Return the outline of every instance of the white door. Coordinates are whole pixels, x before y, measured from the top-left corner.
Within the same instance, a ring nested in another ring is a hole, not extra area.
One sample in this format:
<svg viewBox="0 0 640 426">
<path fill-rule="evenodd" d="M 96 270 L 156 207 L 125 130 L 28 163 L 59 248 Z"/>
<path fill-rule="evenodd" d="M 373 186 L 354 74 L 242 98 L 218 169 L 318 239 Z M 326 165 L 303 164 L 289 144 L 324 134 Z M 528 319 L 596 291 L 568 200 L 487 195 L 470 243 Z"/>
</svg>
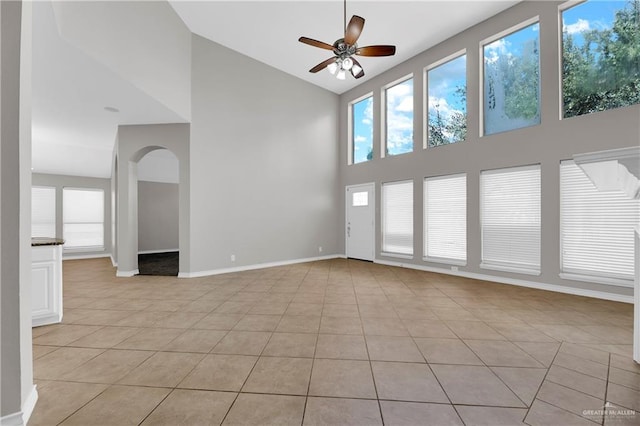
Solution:
<svg viewBox="0 0 640 426">
<path fill-rule="evenodd" d="M 346 227 L 345 231 L 346 239 L 346 254 L 348 258 L 352 258 L 364 260 L 373 261 L 374 257 L 374 208 L 375 204 L 374 195 L 374 183 L 355 185 L 346 187 Z"/>
</svg>

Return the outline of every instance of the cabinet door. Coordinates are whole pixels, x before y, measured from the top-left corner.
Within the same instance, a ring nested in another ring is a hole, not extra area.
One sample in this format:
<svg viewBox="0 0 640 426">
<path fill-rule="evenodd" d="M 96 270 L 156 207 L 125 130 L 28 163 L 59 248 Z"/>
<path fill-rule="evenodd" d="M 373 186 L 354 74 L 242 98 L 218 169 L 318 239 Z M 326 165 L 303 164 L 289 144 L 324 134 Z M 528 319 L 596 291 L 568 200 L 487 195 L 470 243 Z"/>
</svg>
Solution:
<svg viewBox="0 0 640 426">
<path fill-rule="evenodd" d="M 32 264 L 32 295 L 31 293 L 33 326 L 42 325 L 51 322 L 49 317 L 57 315 L 55 280 L 55 260 L 48 262 L 40 262 Z"/>
</svg>

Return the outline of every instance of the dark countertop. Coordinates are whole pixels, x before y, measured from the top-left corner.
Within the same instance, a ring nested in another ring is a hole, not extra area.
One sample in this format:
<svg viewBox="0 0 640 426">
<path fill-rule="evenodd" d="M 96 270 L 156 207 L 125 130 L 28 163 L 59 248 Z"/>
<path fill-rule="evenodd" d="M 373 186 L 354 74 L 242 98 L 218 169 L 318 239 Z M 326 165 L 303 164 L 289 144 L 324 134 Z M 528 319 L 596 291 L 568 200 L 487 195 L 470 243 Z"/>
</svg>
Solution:
<svg viewBox="0 0 640 426">
<path fill-rule="evenodd" d="M 61 245 L 64 244 L 64 240 L 59 238 L 41 237 L 32 237 L 31 239 L 31 243 L 32 247 L 35 246 Z"/>
</svg>

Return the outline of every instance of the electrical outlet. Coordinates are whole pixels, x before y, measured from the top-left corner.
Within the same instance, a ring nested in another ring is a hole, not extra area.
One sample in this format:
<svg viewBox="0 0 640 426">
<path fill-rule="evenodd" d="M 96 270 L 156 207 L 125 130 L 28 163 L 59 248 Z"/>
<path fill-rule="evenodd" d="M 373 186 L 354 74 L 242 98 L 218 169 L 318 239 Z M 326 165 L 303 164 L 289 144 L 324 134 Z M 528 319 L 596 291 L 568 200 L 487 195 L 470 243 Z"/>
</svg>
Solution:
<svg viewBox="0 0 640 426">
<path fill-rule="evenodd" d="M 323 248 L 324 247 L 320 246 L 318 248 L 319 253 L 322 253 L 323 252 Z"/>
<path fill-rule="evenodd" d="M 451 270 L 454 272 L 458 272 L 459 269 L 458 266 L 451 266 Z"/>
<path fill-rule="evenodd" d="M 235 254 L 231 254 L 231 261 L 234 262 L 235 262 L 236 258 Z"/>
</svg>

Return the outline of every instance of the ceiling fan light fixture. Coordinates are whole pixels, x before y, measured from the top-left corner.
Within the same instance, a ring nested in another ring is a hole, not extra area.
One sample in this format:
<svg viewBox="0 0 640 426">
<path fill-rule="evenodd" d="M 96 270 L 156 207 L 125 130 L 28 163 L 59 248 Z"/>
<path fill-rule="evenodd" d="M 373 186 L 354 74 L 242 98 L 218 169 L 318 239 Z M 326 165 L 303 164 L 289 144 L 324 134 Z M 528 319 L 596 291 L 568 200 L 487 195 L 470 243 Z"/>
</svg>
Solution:
<svg viewBox="0 0 640 426">
<path fill-rule="evenodd" d="M 342 61 L 341 68 L 346 71 L 350 70 L 354 64 L 352 59 L 348 57 Z"/>
<path fill-rule="evenodd" d="M 346 0 L 344 0 L 344 37 L 335 41 L 333 45 L 306 37 L 300 37 L 298 41 L 308 45 L 332 51 L 334 56 L 318 64 L 308 71 L 315 74 L 325 68 L 339 80 L 345 80 L 347 71 L 357 80 L 365 75 L 362 67 L 353 55 L 377 57 L 375 56 L 393 56 L 396 50 L 395 46 L 389 45 L 378 45 L 358 47 L 357 41 L 360 36 L 365 23 L 365 19 L 357 15 L 353 15 L 347 26 L 346 17 Z"/>
</svg>

